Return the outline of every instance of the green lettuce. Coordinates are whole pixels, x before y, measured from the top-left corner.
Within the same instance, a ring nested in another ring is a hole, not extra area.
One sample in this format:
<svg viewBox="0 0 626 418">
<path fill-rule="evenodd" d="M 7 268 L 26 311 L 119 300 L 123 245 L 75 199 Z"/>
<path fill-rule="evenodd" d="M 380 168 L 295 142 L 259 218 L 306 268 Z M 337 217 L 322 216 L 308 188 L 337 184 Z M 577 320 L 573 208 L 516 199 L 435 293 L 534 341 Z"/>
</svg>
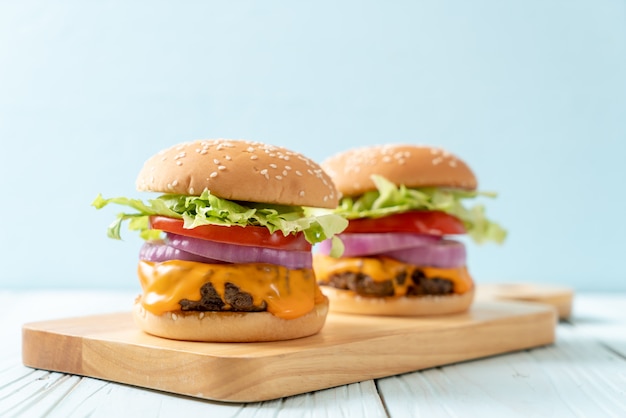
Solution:
<svg viewBox="0 0 626 418">
<path fill-rule="evenodd" d="M 373 174 L 372 179 L 376 186 L 377 190 L 367 192 L 356 198 L 346 197 L 342 198 L 335 213 L 350 219 L 363 218 L 375 218 L 411 210 L 436 210 L 446 212 L 460 219 L 464 224 L 468 234 L 475 242 L 495 241 L 500 244 L 505 240 L 507 233 L 502 227 L 485 216 L 485 208 L 481 205 L 476 205 L 468 209 L 463 205 L 462 200 L 482 196 L 496 198 L 496 193 L 430 187 L 415 189 L 406 187 L 402 185 L 398 186 L 381 176 Z"/>
<path fill-rule="evenodd" d="M 160 238 L 161 231 L 149 229 L 149 215 L 160 215 L 184 220 L 184 228 L 192 228 L 206 224 L 243 227 L 249 225 L 266 227 L 271 233 L 279 231 L 286 236 L 293 233 L 303 232 L 307 241 L 312 244 L 331 238 L 346 228 L 348 221 L 342 216 L 332 213 L 327 213 L 317 216 L 305 212 L 305 208 L 298 206 L 277 205 L 245 202 L 236 202 L 216 197 L 206 190 L 199 196 L 189 196 L 173 194 L 165 194 L 149 200 L 145 204 L 142 200 L 123 197 L 105 198 L 99 194 L 92 203 L 98 210 L 112 203 L 129 207 L 136 211 L 132 213 L 120 213 L 107 230 L 107 234 L 110 238 L 121 239 L 121 225 L 128 220 L 128 229 L 139 231 L 141 237 L 148 240 Z"/>
</svg>

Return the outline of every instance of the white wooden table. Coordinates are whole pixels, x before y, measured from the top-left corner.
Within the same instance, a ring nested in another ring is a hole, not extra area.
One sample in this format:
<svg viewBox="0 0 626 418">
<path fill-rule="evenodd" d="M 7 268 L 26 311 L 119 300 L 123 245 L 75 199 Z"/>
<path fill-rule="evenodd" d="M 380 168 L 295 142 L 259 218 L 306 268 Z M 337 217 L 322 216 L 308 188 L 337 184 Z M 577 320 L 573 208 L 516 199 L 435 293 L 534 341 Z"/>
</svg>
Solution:
<svg viewBox="0 0 626 418">
<path fill-rule="evenodd" d="M 21 325 L 26 322 L 128 310 L 136 294 L 127 292 L 87 291 L 0 291 L 0 302 L 3 307 L 0 318 L 0 417 L 213 417 L 281 417 L 285 416 L 310 417 L 328 416 L 383 417 L 387 416 L 456 417 L 528 417 L 626 417 L 626 294 L 577 294 L 574 303 L 574 312 L 570 320 L 559 324 L 557 331 L 557 341 L 554 345 L 457 364 L 270 401 L 248 404 L 230 404 L 189 398 L 88 378 L 28 368 L 21 364 Z"/>
</svg>

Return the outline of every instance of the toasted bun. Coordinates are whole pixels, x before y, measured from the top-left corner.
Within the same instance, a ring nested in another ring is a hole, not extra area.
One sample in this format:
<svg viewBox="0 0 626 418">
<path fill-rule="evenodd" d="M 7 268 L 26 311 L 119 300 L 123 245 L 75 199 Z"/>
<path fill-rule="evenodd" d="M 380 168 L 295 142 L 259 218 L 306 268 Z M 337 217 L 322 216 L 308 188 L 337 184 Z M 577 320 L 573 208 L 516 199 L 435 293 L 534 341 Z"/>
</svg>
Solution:
<svg viewBox="0 0 626 418">
<path fill-rule="evenodd" d="M 328 286 L 320 286 L 323 292 L 330 300 L 330 310 L 334 312 L 371 315 L 404 316 L 428 316 L 458 313 L 467 311 L 473 302 L 474 294 L 474 289 L 466 293 L 441 296 L 382 297 L 362 297 L 351 291 L 338 289 Z"/>
<path fill-rule="evenodd" d="M 136 184 L 137 190 L 188 195 L 200 195 L 206 188 L 214 195 L 224 199 L 277 204 L 332 208 L 337 206 L 338 194 L 332 181 L 318 164 L 298 153 L 279 147 L 256 142 L 240 140 L 212 139 L 179 144 L 158 153 L 146 161 L 137 178 Z"/>
<path fill-rule="evenodd" d="M 316 304 L 313 310 L 306 315 L 293 319 L 285 319 L 279 318 L 267 312 L 184 312 L 180 311 L 173 313 L 169 312 L 161 315 L 155 315 L 145 310 L 138 301 L 134 304 L 133 315 L 136 323 L 144 332 L 157 336 L 177 340 L 215 342 L 255 342 L 288 340 L 312 335 L 318 333 L 324 325 L 329 307 L 328 299 L 324 298 L 323 302 Z"/>
<path fill-rule="evenodd" d="M 322 162 L 321 166 L 332 178 L 338 191 L 344 196 L 356 196 L 368 191 L 376 189 L 370 176 L 374 174 L 380 175 L 398 185 L 404 185 L 408 187 L 447 187 L 471 190 L 477 189 L 477 181 L 475 175 L 464 161 L 442 149 L 426 146 L 395 144 L 389 144 L 352 149 L 335 155 Z"/>
</svg>

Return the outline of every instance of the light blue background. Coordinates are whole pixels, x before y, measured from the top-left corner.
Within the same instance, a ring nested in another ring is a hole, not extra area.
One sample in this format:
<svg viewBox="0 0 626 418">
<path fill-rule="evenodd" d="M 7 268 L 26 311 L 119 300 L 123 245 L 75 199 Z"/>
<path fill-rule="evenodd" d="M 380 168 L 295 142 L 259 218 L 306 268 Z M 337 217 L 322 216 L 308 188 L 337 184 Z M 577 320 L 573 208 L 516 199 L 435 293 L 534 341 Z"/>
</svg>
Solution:
<svg viewBox="0 0 626 418">
<path fill-rule="evenodd" d="M 626 50 L 626 2 L 616 0 L 582 1 L 283 1 L 244 2 L 0 1 L 0 171 L 1 196 L 0 286 L 12 288 L 41 287 L 138 288 L 134 272 L 140 240 L 130 233 L 122 243 L 105 238 L 105 230 L 118 208 L 97 211 L 89 205 L 96 195 L 140 197 L 134 190 L 135 177 L 145 159 L 166 146 L 196 138 L 223 137 L 253 139 L 288 147 L 318 160 L 352 146 L 390 142 L 426 143 L 446 147 L 473 166 L 483 190 L 499 191 L 499 199 L 487 201 L 489 215 L 511 230 L 505 246 L 469 244 L 470 268 L 477 281 L 541 281 L 571 285 L 580 290 L 626 290 L 625 258 Z"/>
</svg>

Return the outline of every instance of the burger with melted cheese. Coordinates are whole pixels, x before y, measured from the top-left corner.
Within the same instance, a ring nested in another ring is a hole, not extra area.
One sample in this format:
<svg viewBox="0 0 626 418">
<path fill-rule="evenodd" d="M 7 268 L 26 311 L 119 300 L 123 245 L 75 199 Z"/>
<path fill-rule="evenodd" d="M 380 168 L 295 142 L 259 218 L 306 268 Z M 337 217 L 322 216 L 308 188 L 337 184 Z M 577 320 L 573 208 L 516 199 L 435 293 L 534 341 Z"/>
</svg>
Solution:
<svg viewBox="0 0 626 418">
<path fill-rule="evenodd" d="M 322 242 L 314 256 L 314 268 L 323 292 L 330 298 L 331 310 L 349 313 L 408 316 L 456 313 L 466 311 L 473 301 L 474 282 L 467 269 L 465 245 L 451 236 L 465 233 L 480 243 L 490 239 L 501 243 L 507 234 L 500 226 L 486 218 L 481 204 L 468 209 L 463 202 L 481 195 L 494 196 L 476 191 L 477 181 L 473 172 L 464 161 L 442 149 L 432 147 L 401 144 L 391 144 L 353 149 L 335 155 L 320 164 L 331 177 L 342 196 L 336 212 L 349 219 L 349 226 L 337 236 L 346 247 L 341 258 L 331 257 L 331 241 Z"/>
<path fill-rule="evenodd" d="M 136 300 L 133 312 L 135 322 L 147 333 L 171 339 L 222 342 L 273 341 L 303 337 L 317 333 L 325 323 L 329 300 L 320 292 L 312 268 L 312 245 L 331 237 L 346 227 L 347 221 L 336 214 L 312 215 L 307 212 L 308 207 L 336 208 L 338 197 L 334 184 L 319 165 L 302 155 L 284 148 L 251 141 L 216 139 L 183 143 L 162 151 L 147 160 L 139 174 L 136 183 L 138 190 L 159 193 L 147 201 L 122 197 L 105 199 L 100 194 L 92 204 L 99 209 L 111 203 L 132 207 L 132 213 L 121 213 L 109 228 L 108 236 L 119 239 L 121 224 L 129 220 L 129 229 L 139 230 L 145 241 L 139 253 L 138 272 L 142 293 Z"/>
</svg>

